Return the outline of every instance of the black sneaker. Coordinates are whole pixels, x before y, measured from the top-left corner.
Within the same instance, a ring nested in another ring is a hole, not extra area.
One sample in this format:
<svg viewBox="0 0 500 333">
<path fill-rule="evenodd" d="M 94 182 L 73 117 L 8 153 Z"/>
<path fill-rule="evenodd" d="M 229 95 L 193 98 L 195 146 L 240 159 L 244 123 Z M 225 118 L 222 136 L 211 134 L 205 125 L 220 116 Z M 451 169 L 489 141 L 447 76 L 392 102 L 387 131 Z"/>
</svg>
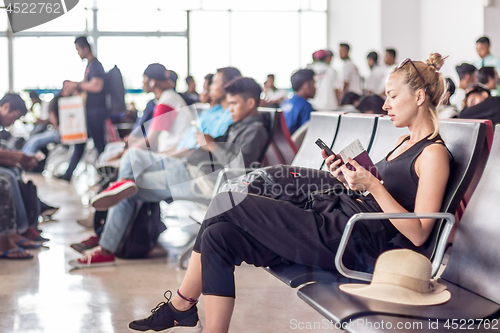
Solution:
<svg viewBox="0 0 500 333">
<path fill-rule="evenodd" d="M 164 294 L 164 296 L 167 300 L 167 302 L 161 302 L 151 311 L 152 313 L 148 318 L 132 321 L 129 325 L 130 330 L 143 331 L 151 330 L 171 333 L 172 332 L 182 332 L 197 333 L 202 332 L 203 328 L 198 317 L 196 304 L 190 310 L 183 312 L 175 310 L 170 302 L 172 295 L 172 291 L 168 290 Z"/>
<path fill-rule="evenodd" d="M 41 210 L 40 216 L 45 219 L 48 218 L 50 219 L 59 209 L 58 207 L 54 207 L 47 204 L 43 202 L 41 202 L 40 207 L 40 212 Z"/>
</svg>

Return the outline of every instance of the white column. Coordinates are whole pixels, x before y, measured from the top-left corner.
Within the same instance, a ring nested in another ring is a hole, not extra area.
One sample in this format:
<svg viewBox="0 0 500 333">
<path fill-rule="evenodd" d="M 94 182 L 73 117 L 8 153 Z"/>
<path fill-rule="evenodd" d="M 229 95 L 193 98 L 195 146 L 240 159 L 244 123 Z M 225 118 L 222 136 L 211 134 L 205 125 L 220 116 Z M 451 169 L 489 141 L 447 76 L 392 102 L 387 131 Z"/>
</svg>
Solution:
<svg viewBox="0 0 500 333">
<path fill-rule="evenodd" d="M 338 55 L 339 43 L 345 42 L 349 44 L 351 48 L 350 57 L 357 66 L 362 75 L 366 75 L 369 71 L 367 64 L 366 57 L 369 52 L 374 50 L 378 52 L 381 59 L 383 55 L 380 48 L 381 42 L 381 25 L 380 0 L 329 0 L 328 5 L 328 47 L 335 53 L 334 66 L 338 67 L 340 63 L 340 59 Z"/>
<path fill-rule="evenodd" d="M 491 44 L 491 52 L 495 57 L 500 57 L 500 0 L 488 0 L 490 1 L 485 1 L 486 5 L 484 8 L 484 34 L 490 38 Z"/>
<path fill-rule="evenodd" d="M 381 34 L 382 48 L 393 48 L 397 50 L 397 56 L 396 63 L 408 57 L 419 60 L 420 56 L 421 30 L 420 21 L 420 4 L 419 0 L 382 0 L 381 7 L 381 23 L 382 21 Z"/>
</svg>

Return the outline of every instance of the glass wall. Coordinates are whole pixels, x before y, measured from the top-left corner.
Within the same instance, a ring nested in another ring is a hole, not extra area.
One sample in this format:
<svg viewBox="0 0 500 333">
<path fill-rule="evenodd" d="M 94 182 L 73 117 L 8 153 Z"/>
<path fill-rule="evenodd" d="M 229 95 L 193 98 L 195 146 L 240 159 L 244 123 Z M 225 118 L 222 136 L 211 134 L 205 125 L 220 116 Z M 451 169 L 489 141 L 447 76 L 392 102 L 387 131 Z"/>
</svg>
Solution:
<svg viewBox="0 0 500 333">
<path fill-rule="evenodd" d="M 186 90 L 185 77 L 189 74 L 194 76 L 200 92 L 204 75 L 224 66 L 234 66 L 240 69 L 243 75 L 255 78 L 259 83 L 263 83 L 269 73 L 276 74 L 276 85 L 281 88 L 290 88 L 290 76 L 293 71 L 308 64 L 314 51 L 327 46 L 326 13 L 326 0 L 219 0 L 189 0 L 179 1 L 149 0 L 137 5 L 137 1 L 125 0 L 80 0 L 77 6 L 65 15 L 43 25 L 13 35 L 13 51 L 14 91 L 22 91 L 28 89 L 59 88 L 65 79 L 82 80 L 86 63 L 79 58 L 73 44 L 74 38 L 79 35 L 87 35 L 105 69 L 110 70 L 115 64 L 121 69 L 127 89 L 142 89 L 142 74 L 148 63 L 159 62 L 178 73 L 178 91 Z M 0 22 L 0 91 L 8 91 L 8 64 L 7 15 L 1 14 Z M 135 100 L 138 96 L 127 95 L 127 100 Z M 145 98 L 139 98 L 141 105 Z M 98 38 L 95 44 L 92 37 Z"/>
</svg>

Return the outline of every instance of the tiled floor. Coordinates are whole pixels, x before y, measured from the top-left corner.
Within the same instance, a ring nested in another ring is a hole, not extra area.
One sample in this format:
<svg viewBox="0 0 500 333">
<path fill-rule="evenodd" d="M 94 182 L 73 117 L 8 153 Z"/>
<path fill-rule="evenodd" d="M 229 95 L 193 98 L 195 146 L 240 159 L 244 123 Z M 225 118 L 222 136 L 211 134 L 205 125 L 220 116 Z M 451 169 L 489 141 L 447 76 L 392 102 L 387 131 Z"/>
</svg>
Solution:
<svg viewBox="0 0 500 333">
<path fill-rule="evenodd" d="M 91 235 L 91 231 L 77 224 L 76 220 L 88 216 L 89 210 L 86 204 L 93 193 L 89 186 L 89 182 L 84 173 L 77 181 L 67 184 L 37 175 L 29 175 L 39 187 L 39 194 L 46 202 L 62 207 L 53 221 L 40 224 L 45 236 L 51 239 L 47 248 L 33 251 L 36 259 L 24 262 L 0 260 L 0 333 L 22 332 L 69 333 L 113 333 L 128 332 L 128 321 L 149 315 L 150 310 L 163 300 L 163 292 L 167 289 L 176 290 L 186 271 L 176 269 L 174 255 L 190 236 L 181 229 L 178 220 L 169 220 L 169 229 L 161 236 L 161 243 L 169 249 L 169 255 L 152 259 L 136 260 L 117 259 L 117 266 L 78 270 L 71 270 L 68 261 L 80 255 L 68 246 L 73 242 L 80 241 Z M 295 290 L 286 286 L 260 268 L 244 265 L 236 269 L 237 299 L 230 332 L 299 332 L 298 324 L 323 323 L 324 318 L 298 298 Z M 201 319 L 204 323 L 203 301 L 199 306 Z M 307 332 L 331 332 L 332 330 L 311 329 Z"/>
</svg>

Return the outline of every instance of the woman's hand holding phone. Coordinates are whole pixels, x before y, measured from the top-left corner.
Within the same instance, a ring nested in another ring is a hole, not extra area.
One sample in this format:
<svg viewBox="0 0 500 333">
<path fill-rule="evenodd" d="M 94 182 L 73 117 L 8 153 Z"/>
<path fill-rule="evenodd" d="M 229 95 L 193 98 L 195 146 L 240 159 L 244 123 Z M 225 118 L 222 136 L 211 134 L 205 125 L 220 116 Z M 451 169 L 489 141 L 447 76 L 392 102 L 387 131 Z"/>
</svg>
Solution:
<svg viewBox="0 0 500 333">
<path fill-rule="evenodd" d="M 346 185 L 346 181 L 340 167 L 341 166 L 343 165 L 342 160 L 334 155 L 328 156 L 327 155 L 323 149 L 322 154 L 322 155 L 325 160 L 326 165 L 331 175 Z"/>
</svg>

